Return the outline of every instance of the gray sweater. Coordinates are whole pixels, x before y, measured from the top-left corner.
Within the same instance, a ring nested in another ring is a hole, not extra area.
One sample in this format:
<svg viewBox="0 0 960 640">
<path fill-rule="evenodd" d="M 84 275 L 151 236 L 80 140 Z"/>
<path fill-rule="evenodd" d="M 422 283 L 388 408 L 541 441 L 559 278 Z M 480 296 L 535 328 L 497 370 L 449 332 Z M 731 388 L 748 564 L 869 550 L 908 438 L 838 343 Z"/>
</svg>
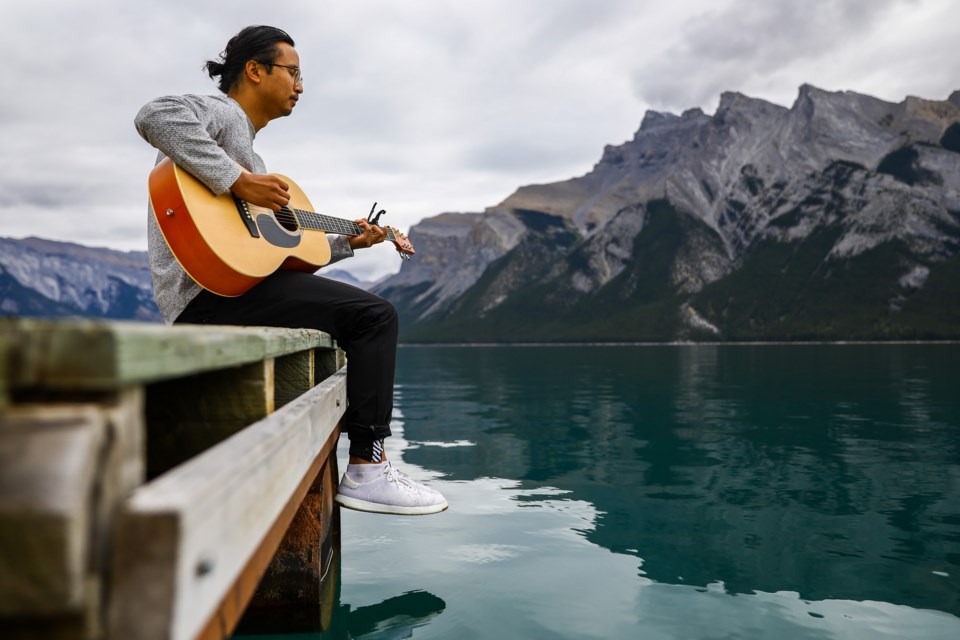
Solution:
<svg viewBox="0 0 960 640">
<path fill-rule="evenodd" d="M 145 105 L 135 117 L 136 128 L 144 139 L 159 150 L 157 163 L 167 156 L 203 183 L 216 195 L 226 193 L 242 172 L 237 164 L 254 173 L 263 174 L 267 172 L 264 162 L 252 147 L 256 132 L 247 115 L 236 101 L 225 95 L 186 95 L 161 97 Z M 156 221 L 152 208 L 148 202 L 148 251 L 156 302 L 165 320 L 171 324 L 202 289 L 182 269 L 167 245 Z M 354 255 L 345 236 L 329 236 L 332 262 Z"/>
</svg>

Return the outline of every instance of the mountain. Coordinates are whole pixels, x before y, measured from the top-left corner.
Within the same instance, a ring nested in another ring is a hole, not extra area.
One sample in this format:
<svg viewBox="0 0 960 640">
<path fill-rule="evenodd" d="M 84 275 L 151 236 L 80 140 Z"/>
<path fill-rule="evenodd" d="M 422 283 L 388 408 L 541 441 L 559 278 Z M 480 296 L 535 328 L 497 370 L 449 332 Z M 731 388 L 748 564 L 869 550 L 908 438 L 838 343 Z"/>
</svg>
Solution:
<svg viewBox="0 0 960 640">
<path fill-rule="evenodd" d="M 370 290 L 375 283 L 372 281 L 361 280 L 357 278 L 349 272 L 339 269 L 332 268 L 323 270 L 317 273 L 326 278 L 342 282 L 366 290 Z"/>
<path fill-rule="evenodd" d="M 405 322 L 401 338 L 407 341 L 579 341 L 940 339 L 960 336 L 960 90 L 944 102 L 911 97 L 898 104 L 851 92 L 829 92 L 804 84 L 790 109 L 737 93 L 724 93 L 713 116 L 694 108 L 679 115 L 648 111 L 632 140 L 605 148 L 600 160 L 587 175 L 556 183 L 526 186 L 482 213 L 445 213 L 422 221 L 409 231 L 418 256 L 373 289 L 396 304 Z"/>
<path fill-rule="evenodd" d="M 78 316 L 147 321 L 162 321 L 154 301 L 147 252 L 126 252 L 30 237 L 23 239 L 0 238 L 0 315 L 55 317 Z M 367 289 L 374 283 L 359 280 L 345 270 L 331 269 L 321 273 L 326 277 Z"/>
<path fill-rule="evenodd" d="M 47 316 L 82 316 L 150 321 L 160 321 L 160 315 L 153 300 L 152 285 L 145 252 L 124 252 L 103 248 L 93 248 L 73 243 L 59 242 L 32 237 L 23 239 L 0 238 L 0 315 Z"/>
</svg>

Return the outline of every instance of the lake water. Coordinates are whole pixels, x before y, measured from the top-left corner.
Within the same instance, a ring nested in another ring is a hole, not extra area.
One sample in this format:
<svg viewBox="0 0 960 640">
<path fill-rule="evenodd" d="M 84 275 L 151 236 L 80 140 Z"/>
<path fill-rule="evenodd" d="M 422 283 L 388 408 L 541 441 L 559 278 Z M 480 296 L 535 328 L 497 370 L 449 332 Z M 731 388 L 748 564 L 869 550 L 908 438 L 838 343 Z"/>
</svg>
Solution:
<svg viewBox="0 0 960 640">
<path fill-rule="evenodd" d="M 339 601 L 331 631 L 311 638 L 642 638 L 646 639 L 745 638 L 960 638 L 960 346 L 952 345 L 804 345 L 401 348 L 398 367 L 395 430 L 387 451 L 407 472 L 445 492 L 451 507 L 443 514 L 414 519 L 342 511 L 342 568 Z"/>
</svg>

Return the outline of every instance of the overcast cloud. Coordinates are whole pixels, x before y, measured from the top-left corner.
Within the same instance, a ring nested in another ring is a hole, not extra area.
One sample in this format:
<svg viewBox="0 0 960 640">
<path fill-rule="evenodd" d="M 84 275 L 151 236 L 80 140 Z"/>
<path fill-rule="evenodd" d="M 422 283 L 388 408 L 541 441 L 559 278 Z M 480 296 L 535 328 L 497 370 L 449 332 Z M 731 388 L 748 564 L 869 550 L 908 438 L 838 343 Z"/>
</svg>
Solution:
<svg viewBox="0 0 960 640">
<path fill-rule="evenodd" d="M 680 111 L 697 106 L 712 113 L 722 91 L 733 90 L 789 106 L 803 82 L 831 90 L 851 90 L 898 102 L 910 94 L 941 100 L 960 87 L 960 57 L 955 55 L 955 27 L 960 21 L 960 4 L 952 0 L 748 0 L 648 2 L 639 0 L 485 0 L 481 2 L 430 0 L 287 1 L 161 2 L 34 0 L 4 8 L 5 37 L 0 43 L 7 83 L 0 100 L 0 236 L 32 235 L 124 249 L 145 249 L 146 177 L 156 154 L 135 133 L 131 119 L 142 104 L 161 94 L 217 91 L 201 69 L 243 25 L 261 23 L 284 27 L 296 39 L 305 78 L 305 93 L 291 118 L 273 122 L 258 135 L 257 148 L 270 169 L 294 177 L 321 212 L 348 218 L 364 216 L 375 199 L 389 211 L 383 222 L 407 229 L 422 218 L 446 211 L 480 211 L 501 201 L 520 185 L 582 176 L 599 159 L 603 146 L 630 139 L 647 109 Z M 363 277 L 378 277 L 399 267 L 395 254 L 379 247 L 340 265 Z"/>
</svg>

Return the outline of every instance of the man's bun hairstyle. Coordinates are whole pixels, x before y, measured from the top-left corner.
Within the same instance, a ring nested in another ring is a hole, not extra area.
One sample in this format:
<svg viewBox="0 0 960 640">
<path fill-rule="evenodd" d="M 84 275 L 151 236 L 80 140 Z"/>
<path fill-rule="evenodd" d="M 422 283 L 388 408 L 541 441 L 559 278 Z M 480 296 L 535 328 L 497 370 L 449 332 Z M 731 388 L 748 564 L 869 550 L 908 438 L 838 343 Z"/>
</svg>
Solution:
<svg viewBox="0 0 960 640">
<path fill-rule="evenodd" d="M 220 78 L 218 86 L 221 92 L 228 93 L 243 71 L 247 61 L 254 60 L 263 64 L 268 64 L 274 61 L 278 55 L 277 43 L 283 42 L 295 47 L 293 39 L 285 31 L 274 27 L 260 25 L 246 27 L 229 40 L 218 61 L 208 60 L 203 67 L 212 79 Z"/>
</svg>

